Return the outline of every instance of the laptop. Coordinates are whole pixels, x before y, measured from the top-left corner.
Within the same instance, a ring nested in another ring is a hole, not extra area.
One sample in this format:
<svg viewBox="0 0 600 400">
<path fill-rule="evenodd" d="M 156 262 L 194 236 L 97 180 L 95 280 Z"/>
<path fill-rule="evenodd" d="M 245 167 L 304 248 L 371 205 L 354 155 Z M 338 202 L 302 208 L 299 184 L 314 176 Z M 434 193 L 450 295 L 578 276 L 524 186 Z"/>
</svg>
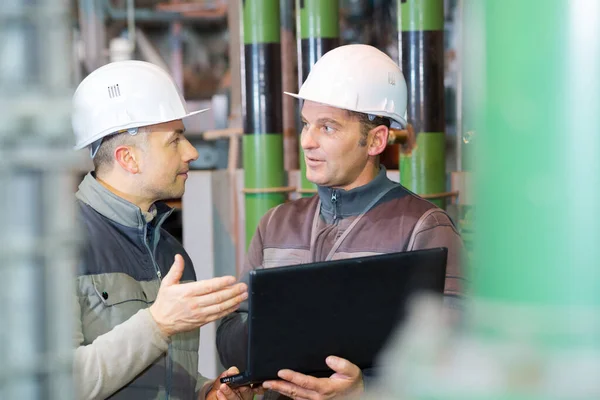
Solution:
<svg viewBox="0 0 600 400">
<path fill-rule="evenodd" d="M 267 380 L 278 379 L 277 372 L 282 369 L 289 369 L 316 377 L 326 377 L 333 373 L 325 363 L 326 356 L 334 355 L 347 359 L 362 369 L 372 367 L 375 359 L 395 328 L 405 318 L 407 301 L 412 294 L 424 291 L 443 294 L 447 256 L 447 248 L 431 249 L 312 263 L 251 271 L 249 277 L 248 332 L 247 368 L 240 374 L 223 378 L 220 381 L 234 387 L 259 384 Z"/>
</svg>

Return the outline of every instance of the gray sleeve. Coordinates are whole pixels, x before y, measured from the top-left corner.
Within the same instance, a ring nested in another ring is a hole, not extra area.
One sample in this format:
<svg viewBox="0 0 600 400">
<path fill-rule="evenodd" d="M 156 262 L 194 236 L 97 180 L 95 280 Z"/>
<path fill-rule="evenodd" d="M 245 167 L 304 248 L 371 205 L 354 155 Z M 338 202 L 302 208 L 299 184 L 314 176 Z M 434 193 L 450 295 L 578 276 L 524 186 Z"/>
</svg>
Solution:
<svg viewBox="0 0 600 400">
<path fill-rule="evenodd" d="M 73 363 L 76 392 L 76 398 L 81 399 L 105 399 L 131 381 L 168 349 L 168 339 L 163 336 L 148 309 L 141 310 L 129 319 L 105 334 L 100 336 L 89 345 L 82 345 L 84 338 L 81 325 L 81 316 L 79 298 L 75 298 L 75 328 L 74 335 L 75 347 Z"/>
</svg>

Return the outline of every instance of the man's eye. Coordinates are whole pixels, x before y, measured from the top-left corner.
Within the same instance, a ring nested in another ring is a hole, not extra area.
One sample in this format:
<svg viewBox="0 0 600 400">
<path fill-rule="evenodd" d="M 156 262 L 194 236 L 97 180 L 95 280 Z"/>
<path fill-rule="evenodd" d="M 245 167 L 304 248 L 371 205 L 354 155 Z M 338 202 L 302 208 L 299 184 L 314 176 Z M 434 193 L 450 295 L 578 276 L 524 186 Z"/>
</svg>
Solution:
<svg viewBox="0 0 600 400">
<path fill-rule="evenodd" d="M 335 131 L 335 128 L 332 127 L 327 125 L 324 125 L 323 129 L 328 133 L 331 133 Z"/>
</svg>

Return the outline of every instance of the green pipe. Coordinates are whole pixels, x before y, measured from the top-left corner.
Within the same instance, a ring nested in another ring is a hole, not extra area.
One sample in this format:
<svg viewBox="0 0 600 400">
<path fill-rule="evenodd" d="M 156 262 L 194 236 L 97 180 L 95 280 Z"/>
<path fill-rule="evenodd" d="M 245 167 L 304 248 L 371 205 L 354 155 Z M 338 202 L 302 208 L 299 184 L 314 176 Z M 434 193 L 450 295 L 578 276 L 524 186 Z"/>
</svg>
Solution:
<svg viewBox="0 0 600 400">
<path fill-rule="evenodd" d="M 296 0 L 298 34 L 299 50 L 299 68 L 300 86 L 305 81 L 312 67 L 321 56 L 335 47 L 339 46 L 339 0 Z M 301 175 L 301 184 L 300 186 L 303 191 L 308 191 L 316 190 L 316 186 L 306 178 L 306 167 L 303 150 L 299 146 L 299 155 Z M 313 193 L 303 193 L 302 197 L 308 197 L 313 195 Z"/>
<path fill-rule="evenodd" d="M 425 304 L 415 311 L 415 320 L 403 333 L 389 359 L 393 366 L 383 378 L 386 395 L 376 395 L 376 399 L 449 400 L 544 400 L 600 398 L 600 383 L 597 372 L 600 367 L 600 226 L 596 217 L 600 196 L 600 136 L 598 132 L 600 121 L 600 2 L 580 0 L 530 1 L 465 1 L 465 31 L 477 38 L 478 46 L 465 49 L 464 65 L 472 74 L 462 82 L 466 95 L 472 100 L 466 110 L 473 130 L 476 213 L 473 268 L 468 271 L 469 299 L 465 304 L 464 324 L 457 329 L 442 326 L 440 315 Z"/>
<path fill-rule="evenodd" d="M 243 23 L 245 76 L 243 82 L 244 135 L 243 140 L 243 156 L 245 188 L 258 190 L 284 186 L 285 178 L 283 163 L 283 136 L 281 77 L 280 18 L 279 0 L 248 0 L 243 2 Z M 285 201 L 286 195 L 282 193 L 245 193 L 246 238 L 246 247 L 250 243 L 260 219 L 269 209 Z"/>
<path fill-rule="evenodd" d="M 443 132 L 422 132 L 416 139 L 416 147 L 412 155 L 409 155 L 401 153 L 400 162 L 400 182 L 416 193 L 423 194 L 440 193 L 444 191 L 445 185 L 445 136 Z M 443 199 L 431 199 L 434 203 L 441 207 L 443 204 Z M 411 183 L 407 186 L 407 182 Z"/>
<path fill-rule="evenodd" d="M 417 138 L 417 145 L 410 154 L 400 153 L 400 170 L 401 182 L 404 186 L 418 194 L 433 194 L 446 192 L 445 150 L 444 67 L 444 7 L 443 0 L 398 0 L 398 22 L 401 62 L 408 89 L 408 122 L 412 124 Z M 445 204 L 444 198 L 432 201 L 442 208 Z"/>
<path fill-rule="evenodd" d="M 510 1 L 485 3 L 485 60 L 470 59 L 470 63 L 486 65 L 486 74 L 482 76 L 483 87 L 471 89 L 487 96 L 478 99 L 482 105 L 475 119 L 481 128 L 476 131 L 477 151 L 477 225 L 478 235 L 476 254 L 482 266 L 473 283 L 474 295 L 488 300 L 546 305 L 600 305 L 600 225 L 594 216 L 600 199 L 600 163 L 598 159 L 600 115 L 600 81 L 598 77 L 600 62 L 600 42 L 587 34 L 599 23 L 600 15 L 585 15 L 600 11 L 598 6 L 581 7 L 581 1 L 556 0 L 540 6 L 534 2 Z M 518 14 L 512 7 L 519 6 Z"/>
</svg>

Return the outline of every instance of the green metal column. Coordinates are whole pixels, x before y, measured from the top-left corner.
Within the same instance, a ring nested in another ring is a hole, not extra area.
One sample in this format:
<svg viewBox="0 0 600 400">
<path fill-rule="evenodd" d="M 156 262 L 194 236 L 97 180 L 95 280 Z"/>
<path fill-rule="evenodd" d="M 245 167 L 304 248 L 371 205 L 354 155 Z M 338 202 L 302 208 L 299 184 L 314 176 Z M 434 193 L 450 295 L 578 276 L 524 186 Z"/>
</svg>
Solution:
<svg viewBox="0 0 600 400">
<path fill-rule="evenodd" d="M 444 0 L 398 0 L 398 24 L 401 64 L 408 88 L 408 122 L 413 125 L 416 136 L 416 146 L 410 154 L 400 153 L 400 181 L 407 188 L 419 194 L 432 194 L 446 192 L 445 153 L 444 67 Z M 433 200 L 441 208 L 444 204 L 443 199 Z"/>
<path fill-rule="evenodd" d="M 584 374 L 588 371 L 598 371 L 600 365 L 600 225 L 596 217 L 600 198 L 600 112 L 600 2 L 579 0 L 530 1 L 506 0 L 500 3 L 491 1 L 467 5 L 481 10 L 483 21 L 468 21 L 482 29 L 485 46 L 484 58 L 473 55 L 465 61 L 481 71 L 481 84 L 470 88 L 471 93 L 479 97 L 480 108 L 476 110 L 475 170 L 477 209 L 473 295 L 480 306 L 470 319 L 469 326 L 478 337 L 488 342 L 523 346 L 524 341 L 538 356 L 531 365 L 520 366 L 521 370 L 540 371 L 529 388 L 514 386 L 503 388 L 503 398 L 528 398 L 543 399 L 563 397 L 571 399 L 600 398 L 600 381 Z M 490 319 L 488 312 L 497 309 L 496 318 Z M 521 326 L 522 335 L 515 335 L 515 326 Z M 545 387 L 552 387 L 552 392 L 543 392 Z M 552 366 L 560 368 L 551 373 Z"/>
<path fill-rule="evenodd" d="M 464 63 L 474 73 L 464 80 L 465 94 L 473 99 L 474 108 L 468 109 L 475 133 L 475 188 L 477 213 L 474 266 L 469 272 L 471 298 L 465 305 L 464 325 L 458 330 L 441 326 L 439 311 L 425 302 L 414 313 L 419 316 L 408 328 L 389 359 L 396 367 L 380 380 L 387 383 L 386 395 L 376 399 L 463 400 L 480 399 L 519 400 L 600 399 L 600 224 L 597 217 L 600 200 L 600 42 L 600 2 L 582 0 L 526 1 L 465 1 L 468 30 L 479 40 L 477 47 L 466 49 Z"/>
<path fill-rule="evenodd" d="M 297 20 L 299 44 L 299 68 L 300 86 L 305 81 L 312 67 L 322 55 L 339 45 L 339 0 L 296 0 Z M 301 191 L 304 197 L 313 196 L 310 191 L 316 191 L 316 186 L 306 179 L 306 166 L 302 149 L 300 146 Z"/>
<path fill-rule="evenodd" d="M 243 98 L 244 121 L 243 156 L 245 188 L 250 190 L 245 193 L 246 245 L 250 242 L 260 219 L 269 209 L 285 201 L 285 194 L 269 192 L 268 188 L 283 187 L 285 180 L 283 161 L 281 66 L 280 30 L 280 15 L 279 0 L 244 0 L 243 6 L 244 63 Z"/>
<path fill-rule="evenodd" d="M 600 136 L 598 132 L 600 125 L 600 40 L 600 3 L 577 0 L 554 0 L 541 7 L 533 2 L 510 0 L 502 2 L 485 2 L 486 72 L 483 91 L 487 96 L 479 119 L 482 132 L 476 132 L 478 154 L 476 159 L 478 212 L 478 254 L 482 267 L 474 282 L 474 294 L 485 299 L 542 305 L 587 306 L 600 307 L 600 225 L 595 217 L 600 199 Z"/>
</svg>

